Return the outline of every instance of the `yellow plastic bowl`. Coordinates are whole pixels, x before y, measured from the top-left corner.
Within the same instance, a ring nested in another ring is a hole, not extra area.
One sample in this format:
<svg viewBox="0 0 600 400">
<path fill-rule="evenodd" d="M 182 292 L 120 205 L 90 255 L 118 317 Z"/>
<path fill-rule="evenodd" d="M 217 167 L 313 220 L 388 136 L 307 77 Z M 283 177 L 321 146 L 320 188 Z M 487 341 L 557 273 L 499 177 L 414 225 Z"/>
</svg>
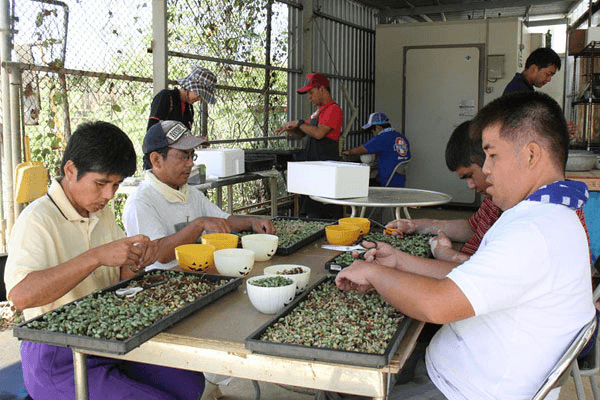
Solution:
<svg viewBox="0 0 600 400">
<path fill-rule="evenodd" d="M 202 244 L 206 244 L 213 245 L 216 250 L 231 248 L 237 248 L 238 244 L 239 237 L 237 235 L 228 233 L 215 233 L 209 234 L 202 235 L 201 240 Z"/>
<path fill-rule="evenodd" d="M 202 272 L 208 269 L 212 265 L 214 264 L 214 258 L 213 254 L 215 250 L 214 246 L 206 244 L 188 244 L 177 246 L 175 249 L 176 260 L 178 261 L 180 267 L 186 270 L 194 272 Z"/>
<path fill-rule="evenodd" d="M 338 220 L 339 225 L 347 225 L 356 226 L 360 228 L 360 235 L 363 236 L 369 233 L 371 223 L 369 219 L 365 218 L 361 218 L 355 217 L 357 218 L 343 218 Z"/>
<path fill-rule="evenodd" d="M 325 227 L 326 233 L 326 237 L 329 243 L 333 245 L 350 245 L 357 241 L 360 235 L 360 228 L 356 226 L 352 225 L 330 225 Z"/>
</svg>

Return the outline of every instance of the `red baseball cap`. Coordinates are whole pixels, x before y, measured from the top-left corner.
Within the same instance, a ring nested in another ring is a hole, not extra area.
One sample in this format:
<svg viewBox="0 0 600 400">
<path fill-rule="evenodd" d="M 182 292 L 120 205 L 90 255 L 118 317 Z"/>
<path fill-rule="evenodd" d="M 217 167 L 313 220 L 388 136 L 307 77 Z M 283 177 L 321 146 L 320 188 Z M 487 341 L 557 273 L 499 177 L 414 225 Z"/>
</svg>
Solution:
<svg viewBox="0 0 600 400">
<path fill-rule="evenodd" d="M 305 86 L 304 86 L 296 91 L 300 94 L 306 94 L 310 89 L 317 87 L 330 87 L 329 81 L 325 75 L 318 73 L 311 73 L 313 74 L 308 74 L 305 82 Z"/>
</svg>

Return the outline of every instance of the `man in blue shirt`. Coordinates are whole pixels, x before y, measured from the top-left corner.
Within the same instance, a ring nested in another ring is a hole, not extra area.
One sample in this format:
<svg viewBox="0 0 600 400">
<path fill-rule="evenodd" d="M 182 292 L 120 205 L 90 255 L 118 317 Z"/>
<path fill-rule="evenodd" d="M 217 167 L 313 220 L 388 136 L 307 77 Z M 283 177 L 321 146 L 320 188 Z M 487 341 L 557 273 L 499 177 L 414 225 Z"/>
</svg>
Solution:
<svg viewBox="0 0 600 400">
<path fill-rule="evenodd" d="M 516 73 L 514 77 L 504 90 L 503 95 L 509 93 L 521 91 L 534 91 L 534 86 L 540 88 L 551 81 L 552 78 L 561 67 L 561 59 L 551 48 L 538 48 L 530 54 L 526 61 L 525 68 L 522 73 Z"/>
<path fill-rule="evenodd" d="M 352 149 L 342 152 L 347 155 L 376 154 L 378 158 L 378 173 L 377 180 L 381 186 L 385 186 L 393 171 L 398 163 L 409 160 L 411 157 L 409 143 L 406 137 L 402 134 L 394 130 L 386 114 L 377 112 L 371 114 L 367 123 L 361 128 L 372 133 L 374 137 L 365 143 Z M 388 186 L 393 187 L 405 187 L 406 175 L 402 174 L 396 174 L 393 178 Z"/>
</svg>

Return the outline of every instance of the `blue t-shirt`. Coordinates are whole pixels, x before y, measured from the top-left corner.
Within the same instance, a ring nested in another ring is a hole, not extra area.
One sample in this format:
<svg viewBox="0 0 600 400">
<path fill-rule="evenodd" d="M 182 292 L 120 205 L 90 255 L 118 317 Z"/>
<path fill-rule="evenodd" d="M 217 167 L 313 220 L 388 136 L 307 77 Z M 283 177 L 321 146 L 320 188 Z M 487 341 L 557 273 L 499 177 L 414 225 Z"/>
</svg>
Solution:
<svg viewBox="0 0 600 400">
<path fill-rule="evenodd" d="M 391 127 L 384 130 L 370 140 L 363 144 L 369 153 L 373 153 L 377 155 L 378 159 L 378 172 L 377 181 L 384 187 L 391 174 L 398 163 L 407 160 L 411 158 L 409 143 L 405 136 L 397 132 Z M 405 175 L 400 175 L 396 174 L 390 183 L 389 187 L 404 187 L 405 183 Z"/>
</svg>

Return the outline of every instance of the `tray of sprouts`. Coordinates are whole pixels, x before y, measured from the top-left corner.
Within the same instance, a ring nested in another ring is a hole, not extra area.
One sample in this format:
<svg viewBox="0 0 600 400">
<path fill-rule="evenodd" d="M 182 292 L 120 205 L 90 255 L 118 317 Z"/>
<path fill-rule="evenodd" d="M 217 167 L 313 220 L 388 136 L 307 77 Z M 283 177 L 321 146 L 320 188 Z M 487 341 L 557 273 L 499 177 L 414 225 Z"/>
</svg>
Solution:
<svg viewBox="0 0 600 400">
<path fill-rule="evenodd" d="M 278 255 L 287 256 L 325 235 L 324 227 L 328 225 L 337 224 L 337 220 L 301 218 L 278 216 L 271 219 L 276 229 L 278 238 L 278 247 L 276 253 Z M 253 232 L 240 232 L 240 237 Z"/>
<path fill-rule="evenodd" d="M 428 258 L 432 257 L 429 241 L 434 235 L 428 234 L 415 234 L 393 235 L 389 235 L 382 232 L 378 232 L 370 231 L 362 240 L 387 243 L 395 248 L 409 254 L 421 257 Z M 325 263 L 325 268 L 331 272 L 336 273 L 340 271 L 351 264 L 354 260 L 351 252 L 347 251 L 333 257 Z"/>
<path fill-rule="evenodd" d="M 356 291 L 343 291 L 337 288 L 334 276 L 328 276 L 322 278 L 309 289 L 244 340 L 246 348 L 257 353 L 279 356 L 378 368 L 389 364 L 412 320 L 396 310 L 374 291 L 362 294 Z"/>
<path fill-rule="evenodd" d="M 98 291 L 27 321 L 13 328 L 14 334 L 19 339 L 65 347 L 71 347 L 117 354 L 124 354 L 188 316 L 237 288 L 242 282 L 242 278 L 164 270 L 152 270 Z"/>
</svg>

